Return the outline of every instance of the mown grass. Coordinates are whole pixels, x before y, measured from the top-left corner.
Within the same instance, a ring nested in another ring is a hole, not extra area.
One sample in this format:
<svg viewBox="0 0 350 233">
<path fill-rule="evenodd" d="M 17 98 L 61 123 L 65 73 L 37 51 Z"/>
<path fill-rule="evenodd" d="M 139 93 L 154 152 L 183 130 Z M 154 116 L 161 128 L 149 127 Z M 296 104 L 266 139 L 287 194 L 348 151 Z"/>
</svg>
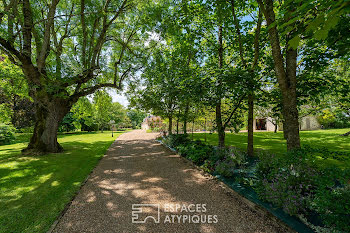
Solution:
<svg viewBox="0 0 350 233">
<path fill-rule="evenodd" d="M 344 137 L 339 135 L 350 131 L 350 129 L 333 129 L 329 130 L 303 131 L 300 132 L 301 142 L 302 146 L 308 145 L 314 147 L 325 147 L 332 151 L 348 151 L 350 154 L 350 137 Z M 283 132 L 279 132 L 275 133 L 271 132 L 254 132 L 254 148 L 266 150 L 276 154 L 282 154 L 286 152 L 286 142 L 283 136 Z M 247 144 L 247 132 L 241 132 L 237 134 L 233 133 L 227 133 L 225 140 L 226 145 L 230 146 L 234 146 L 243 150 L 246 150 Z M 205 140 L 205 137 L 207 137 L 207 143 L 213 145 L 217 145 L 218 139 L 217 134 L 213 134 L 195 133 L 193 137 L 194 140 Z M 350 157 L 349 160 L 341 162 L 330 159 L 326 163 L 333 163 L 337 165 L 343 166 L 350 167 Z"/>
<path fill-rule="evenodd" d="M 19 135 L 14 143 L 10 145 L 0 146 L 0 232 L 46 232 L 50 227 L 64 207 L 71 199 L 82 183 L 112 143 L 122 132 L 115 132 L 113 139 L 110 132 L 98 133 L 85 133 L 64 134 L 60 135 L 58 141 L 65 149 L 64 153 L 50 154 L 42 156 L 23 156 L 20 152 L 27 144 L 30 135 L 26 134 Z"/>
</svg>

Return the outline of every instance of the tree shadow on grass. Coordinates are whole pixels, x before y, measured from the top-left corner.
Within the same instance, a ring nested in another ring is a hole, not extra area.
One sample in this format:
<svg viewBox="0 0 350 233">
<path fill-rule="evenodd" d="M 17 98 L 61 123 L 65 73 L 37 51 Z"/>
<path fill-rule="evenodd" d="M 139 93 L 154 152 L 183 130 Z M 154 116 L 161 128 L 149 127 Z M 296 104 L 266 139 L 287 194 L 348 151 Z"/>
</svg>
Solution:
<svg viewBox="0 0 350 233">
<path fill-rule="evenodd" d="M 51 154 L 40 156 L 24 156 L 20 154 L 20 148 L 12 149 L 8 149 L 1 154 L 0 169 L 0 232 L 45 232 L 49 227 L 84 180 L 112 142 L 110 141 L 96 141 L 91 143 L 87 143 L 79 141 L 61 143 L 65 149 L 65 153 Z"/>
</svg>

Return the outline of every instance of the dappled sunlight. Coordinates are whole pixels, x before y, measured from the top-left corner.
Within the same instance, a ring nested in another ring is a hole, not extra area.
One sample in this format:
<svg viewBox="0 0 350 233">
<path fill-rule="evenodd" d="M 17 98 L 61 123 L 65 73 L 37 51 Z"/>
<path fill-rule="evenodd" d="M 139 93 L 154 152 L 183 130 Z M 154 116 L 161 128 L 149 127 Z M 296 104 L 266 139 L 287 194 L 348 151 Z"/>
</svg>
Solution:
<svg viewBox="0 0 350 233">
<path fill-rule="evenodd" d="M 24 227 L 31 232 L 37 231 L 41 232 L 46 230 L 64 207 L 64 204 L 67 203 L 94 166 L 105 152 L 108 146 L 115 140 L 104 134 L 86 134 L 67 134 L 59 135 L 59 140 L 65 151 L 62 153 L 37 156 L 22 156 L 20 150 L 24 148 L 27 143 L 17 143 L 9 145 L 0 146 L 0 207 L 1 205 L 0 214 L 0 231 L 7 231 L 3 229 L 20 229 Z M 15 218 L 21 218 L 20 224 L 10 220 Z M 92 202 L 95 200 L 91 196 L 88 200 Z"/>
<path fill-rule="evenodd" d="M 231 199 L 224 201 L 216 201 L 227 196 L 213 183 L 208 182 L 209 178 L 204 176 L 188 162 L 158 143 L 150 135 L 148 140 L 138 140 L 139 135 L 134 131 L 121 137 L 101 161 L 56 228 L 55 232 L 91 231 L 93 229 L 109 229 L 105 231 L 133 232 L 223 232 L 223 225 L 212 225 L 203 223 L 191 224 L 174 224 L 164 223 L 156 224 L 151 221 L 141 224 L 132 224 L 132 204 L 157 204 L 161 207 L 167 205 L 203 203 L 208 205 L 208 214 L 220 214 L 221 219 L 227 218 L 227 211 L 222 212 L 229 203 Z M 143 213 L 157 214 L 158 209 L 154 206 L 150 206 L 143 209 Z M 160 208 L 160 217 L 164 218 L 169 213 L 177 214 L 174 210 L 167 212 Z M 213 209 L 211 206 L 213 201 L 222 207 Z M 109 222 L 102 228 L 96 226 L 102 222 Z M 127 140 L 132 136 L 136 140 Z M 236 209 L 229 212 L 235 213 Z M 232 218 L 233 222 L 238 221 Z"/>
</svg>

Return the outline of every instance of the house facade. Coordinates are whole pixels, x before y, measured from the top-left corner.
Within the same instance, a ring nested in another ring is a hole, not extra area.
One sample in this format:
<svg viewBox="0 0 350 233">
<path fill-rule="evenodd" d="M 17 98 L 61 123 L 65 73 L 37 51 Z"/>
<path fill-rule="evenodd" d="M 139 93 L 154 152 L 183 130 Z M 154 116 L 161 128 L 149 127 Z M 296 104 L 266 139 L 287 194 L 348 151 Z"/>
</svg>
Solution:
<svg viewBox="0 0 350 233">
<path fill-rule="evenodd" d="M 318 130 L 322 128 L 321 124 L 317 120 L 316 116 L 312 115 L 307 115 L 309 116 L 301 117 L 299 125 L 299 129 L 303 131 L 306 130 Z M 258 117 L 254 119 L 253 128 L 254 126 L 254 131 L 275 131 L 275 125 L 273 124 L 274 120 L 271 117 L 267 118 Z M 278 123 L 277 128 L 278 131 L 283 130 L 283 124 L 279 124 Z"/>
</svg>

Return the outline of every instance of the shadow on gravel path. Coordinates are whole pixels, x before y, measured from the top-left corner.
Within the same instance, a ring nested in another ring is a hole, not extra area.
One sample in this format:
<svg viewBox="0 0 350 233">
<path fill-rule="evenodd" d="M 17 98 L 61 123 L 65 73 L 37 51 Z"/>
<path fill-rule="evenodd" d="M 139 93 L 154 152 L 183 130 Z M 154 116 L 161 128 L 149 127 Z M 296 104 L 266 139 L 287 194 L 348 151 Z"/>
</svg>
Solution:
<svg viewBox="0 0 350 233">
<path fill-rule="evenodd" d="M 125 232 L 130 233 L 143 232 L 147 233 L 154 232 L 164 233 L 169 232 L 182 232 L 186 233 L 203 232 L 245 232 L 286 232 L 291 231 L 273 217 L 255 211 L 242 201 L 242 197 L 209 176 L 198 170 L 188 162 L 155 141 L 156 134 L 150 133 L 140 130 L 136 130 L 122 135 L 112 144 L 106 156 L 102 159 L 54 229 L 54 232 Z M 132 204 L 155 204 L 148 207 L 143 207 L 144 213 L 138 214 L 138 220 L 142 221 L 149 215 L 158 220 L 158 205 L 160 210 L 159 223 L 155 223 L 153 219 L 148 218 L 145 223 L 132 223 Z M 198 212 L 175 211 L 167 212 L 166 206 L 184 206 L 194 211 L 192 204 L 201 204 Z M 188 222 L 199 220 L 199 223 Z M 217 224 L 215 219 L 217 215 Z"/>
</svg>

